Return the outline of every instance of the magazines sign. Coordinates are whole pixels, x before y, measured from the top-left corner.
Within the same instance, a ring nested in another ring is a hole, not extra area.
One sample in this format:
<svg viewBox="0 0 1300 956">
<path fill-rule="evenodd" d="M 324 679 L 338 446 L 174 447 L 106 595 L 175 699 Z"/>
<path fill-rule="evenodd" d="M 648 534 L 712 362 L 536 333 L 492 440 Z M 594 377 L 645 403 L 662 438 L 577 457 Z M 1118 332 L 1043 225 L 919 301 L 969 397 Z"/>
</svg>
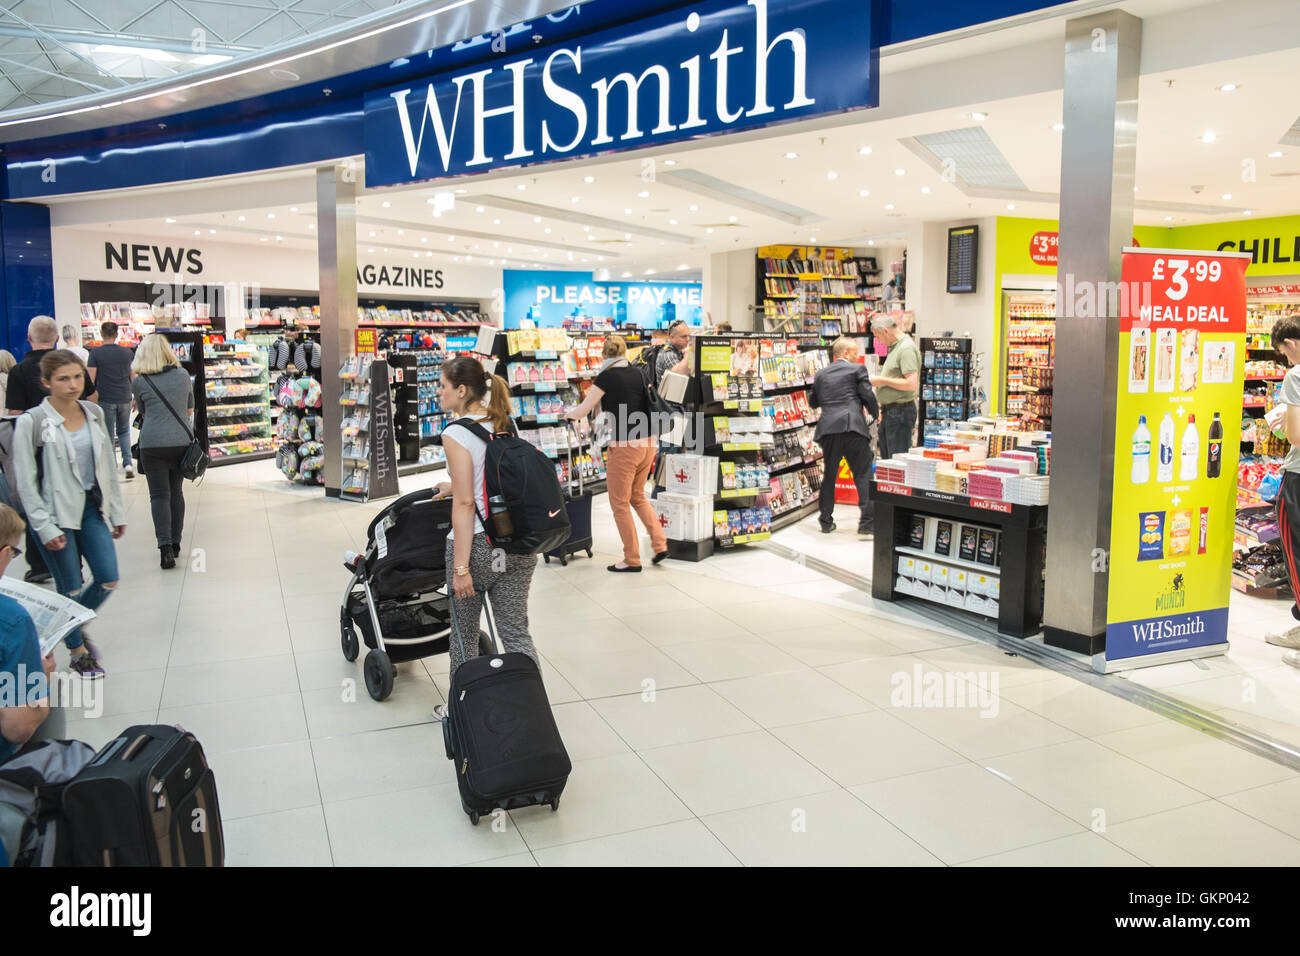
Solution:
<svg viewBox="0 0 1300 956">
<path fill-rule="evenodd" d="M 1249 255 L 1131 248 L 1124 251 L 1120 294 L 1121 312 L 1106 645 L 1107 662 L 1150 657 L 1155 664 L 1165 652 L 1220 652 L 1226 642 L 1237 490 L 1238 436 L 1241 425 L 1246 322 L 1245 273 Z"/>
<path fill-rule="evenodd" d="M 364 124 L 367 186 L 388 185 L 649 146 L 876 106 L 878 101 L 878 62 L 871 3 L 817 0 L 707 0 L 668 12 L 632 21 L 580 38 L 535 47 L 520 55 L 366 94 Z"/>
</svg>

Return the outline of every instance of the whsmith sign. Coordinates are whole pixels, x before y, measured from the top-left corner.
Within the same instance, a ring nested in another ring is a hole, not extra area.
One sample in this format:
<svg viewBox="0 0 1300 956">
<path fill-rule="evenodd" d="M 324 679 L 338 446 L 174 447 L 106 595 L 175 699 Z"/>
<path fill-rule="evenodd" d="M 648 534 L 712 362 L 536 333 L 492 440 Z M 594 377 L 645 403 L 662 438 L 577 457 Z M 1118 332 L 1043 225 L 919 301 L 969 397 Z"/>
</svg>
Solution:
<svg viewBox="0 0 1300 956">
<path fill-rule="evenodd" d="M 582 39 L 540 47 L 491 66 L 367 94 L 365 101 L 366 185 L 386 185 L 621 150 L 797 120 L 816 115 L 877 106 L 877 57 L 870 3 L 834 0 L 712 0 L 602 31 Z"/>
</svg>

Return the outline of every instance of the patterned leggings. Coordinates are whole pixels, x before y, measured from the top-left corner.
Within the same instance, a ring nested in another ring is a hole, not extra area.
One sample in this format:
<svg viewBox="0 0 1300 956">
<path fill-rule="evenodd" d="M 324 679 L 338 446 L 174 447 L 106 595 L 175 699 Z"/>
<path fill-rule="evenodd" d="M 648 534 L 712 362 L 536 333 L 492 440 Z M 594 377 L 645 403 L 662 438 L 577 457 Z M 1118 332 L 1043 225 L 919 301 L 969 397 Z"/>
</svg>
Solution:
<svg viewBox="0 0 1300 956">
<path fill-rule="evenodd" d="M 475 535 L 468 564 L 476 590 L 472 596 L 462 599 L 453 598 L 457 622 L 464 639 L 464 654 L 454 632 L 450 642 L 450 657 L 452 674 L 466 659 L 478 656 L 478 635 L 483 602 L 482 591 L 491 597 L 492 615 L 504 652 L 523 652 L 541 665 L 528 630 L 528 600 L 531 581 L 537 565 L 537 555 L 514 555 L 494 551 L 483 533 Z M 446 547 L 449 594 L 454 580 L 454 541 L 449 538 Z"/>
</svg>

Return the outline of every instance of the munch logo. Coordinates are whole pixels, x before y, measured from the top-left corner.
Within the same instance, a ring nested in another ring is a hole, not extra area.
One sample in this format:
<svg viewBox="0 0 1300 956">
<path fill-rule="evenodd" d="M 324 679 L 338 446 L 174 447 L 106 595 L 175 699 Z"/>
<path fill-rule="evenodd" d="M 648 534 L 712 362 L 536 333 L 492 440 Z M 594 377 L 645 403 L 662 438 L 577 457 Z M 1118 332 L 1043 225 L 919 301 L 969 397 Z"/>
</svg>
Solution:
<svg viewBox="0 0 1300 956">
<path fill-rule="evenodd" d="M 1186 601 L 1186 589 L 1184 583 L 1183 575 L 1181 573 L 1174 576 L 1169 586 L 1163 591 L 1157 594 L 1155 600 L 1155 612 L 1165 612 L 1185 607 Z"/>
<path fill-rule="evenodd" d="M 375 167 L 377 185 L 588 153 L 762 125 L 821 112 L 875 106 L 875 63 L 869 9 L 835 0 L 706 0 L 674 12 L 593 35 L 585 41 L 541 49 L 508 62 L 366 97 L 367 174 Z"/>
</svg>

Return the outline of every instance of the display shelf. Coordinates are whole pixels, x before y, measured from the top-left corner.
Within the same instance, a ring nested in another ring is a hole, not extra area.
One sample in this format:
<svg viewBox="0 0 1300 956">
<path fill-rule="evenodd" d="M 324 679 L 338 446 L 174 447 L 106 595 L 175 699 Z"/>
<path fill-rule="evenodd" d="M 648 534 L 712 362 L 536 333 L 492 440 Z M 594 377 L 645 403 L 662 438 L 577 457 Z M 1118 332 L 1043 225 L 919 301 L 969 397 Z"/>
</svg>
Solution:
<svg viewBox="0 0 1300 956">
<path fill-rule="evenodd" d="M 874 258 L 854 259 L 849 249 L 817 249 L 822 258 L 804 258 L 812 249 L 801 247 L 771 247 L 760 249 L 756 264 L 756 300 L 762 310 L 768 331 L 783 333 L 809 332 L 827 336 L 838 336 L 842 329 L 849 334 L 865 334 L 870 305 L 878 301 L 878 296 L 867 294 L 880 286 L 863 284 L 865 278 L 879 274 Z M 824 326 L 825 320 L 836 324 Z"/>
<path fill-rule="evenodd" d="M 777 512 L 773 513 L 770 529 L 772 533 L 802 521 L 810 515 L 818 513 L 819 503 L 815 499 L 803 504 Z"/>
<path fill-rule="evenodd" d="M 204 342 L 203 359 L 205 378 L 204 393 L 207 406 L 206 432 L 210 448 L 242 444 L 247 453 L 263 457 L 274 448 L 270 411 L 270 391 L 265 351 L 253 343 L 237 342 Z M 212 465 L 222 465 L 248 459 L 242 452 L 212 456 Z"/>
<path fill-rule="evenodd" d="M 983 574 L 994 576 L 1000 576 L 999 567 L 939 554 L 937 553 L 902 545 L 896 545 L 894 549 L 897 553 L 905 554 L 955 567 L 976 571 Z"/>
</svg>

